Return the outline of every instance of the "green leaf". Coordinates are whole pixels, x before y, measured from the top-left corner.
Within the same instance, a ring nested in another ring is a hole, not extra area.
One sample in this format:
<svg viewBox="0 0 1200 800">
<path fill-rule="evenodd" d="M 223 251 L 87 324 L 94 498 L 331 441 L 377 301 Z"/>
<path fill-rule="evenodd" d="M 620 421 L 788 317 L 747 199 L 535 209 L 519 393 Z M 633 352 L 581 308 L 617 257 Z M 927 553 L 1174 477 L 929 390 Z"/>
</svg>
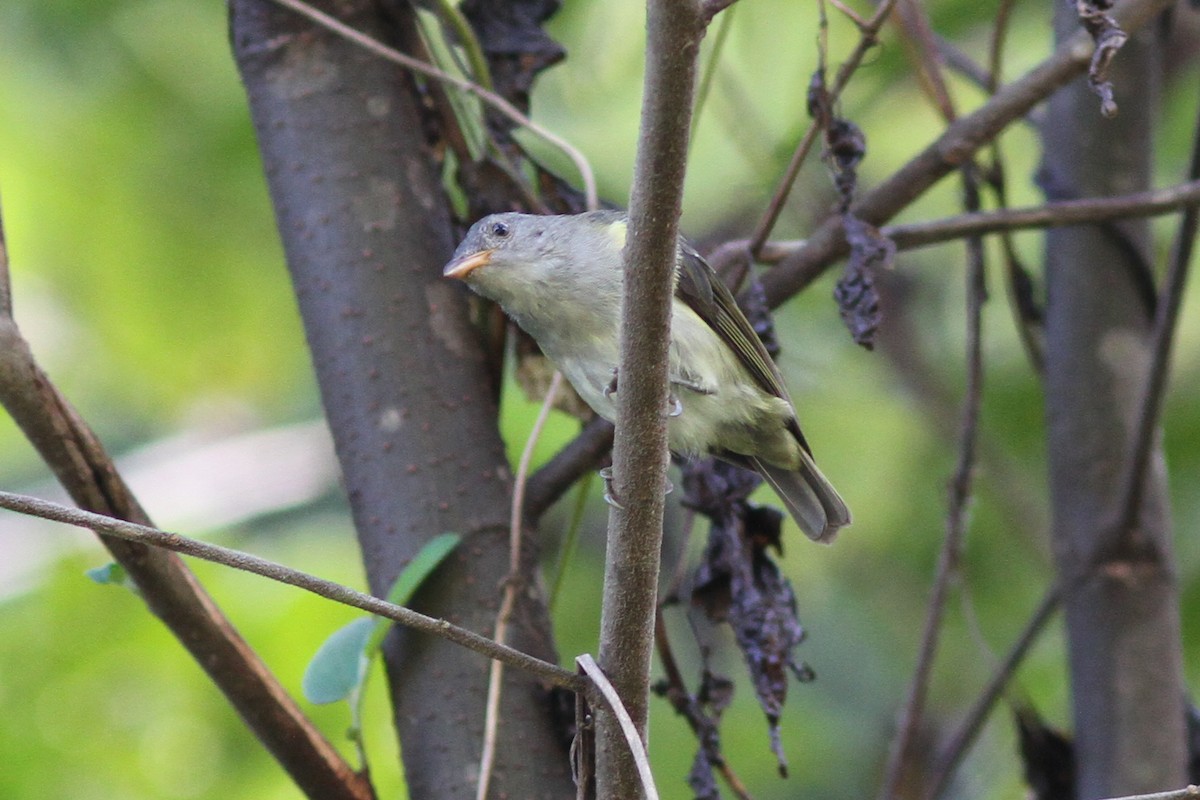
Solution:
<svg viewBox="0 0 1200 800">
<path fill-rule="evenodd" d="M 97 584 L 106 585 L 116 585 L 127 589 L 136 594 L 140 594 L 135 582 L 130 578 L 125 570 L 121 565 L 114 562 L 110 562 L 102 566 L 86 570 L 85 575 Z"/>
<path fill-rule="evenodd" d="M 351 622 L 336 631 L 326 639 L 307 666 L 302 682 L 303 693 L 310 702 L 318 704 L 332 703 L 349 697 L 364 681 L 370 661 L 367 655 L 367 646 L 376 628 L 376 620 L 371 617 L 362 617 Z"/>
<path fill-rule="evenodd" d="M 419 552 L 400 573 L 388 594 L 386 599 L 390 602 L 399 605 L 405 605 L 428 576 L 459 544 L 461 537 L 454 533 L 443 533 L 428 541 Z"/>
<path fill-rule="evenodd" d="M 391 624 L 390 620 L 374 617 L 362 617 L 339 629 L 326 639 L 306 668 L 302 683 L 303 694 L 311 703 L 324 704 L 351 698 L 352 707 L 361 694 L 371 662 Z M 388 594 L 387 601 L 403 606 L 432 572 L 461 541 L 459 534 L 444 533 L 431 539 L 402 571 Z M 354 709 L 357 725 L 358 709 Z"/>
<path fill-rule="evenodd" d="M 406 605 L 416 591 L 434 570 L 457 546 L 461 540 L 461 535 L 454 533 L 443 533 L 428 541 L 418 553 L 400 573 L 387 596 L 387 601 L 397 605 Z M 392 622 L 382 618 L 376 618 L 377 627 L 367 646 L 367 656 L 371 658 L 381 645 Z"/>
</svg>

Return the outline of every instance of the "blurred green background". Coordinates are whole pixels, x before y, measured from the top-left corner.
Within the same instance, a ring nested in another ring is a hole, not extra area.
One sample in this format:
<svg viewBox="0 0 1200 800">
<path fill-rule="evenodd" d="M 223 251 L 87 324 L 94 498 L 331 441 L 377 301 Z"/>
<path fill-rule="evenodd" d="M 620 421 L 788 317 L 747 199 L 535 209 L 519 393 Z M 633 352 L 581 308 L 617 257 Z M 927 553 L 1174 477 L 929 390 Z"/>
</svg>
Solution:
<svg viewBox="0 0 1200 800">
<path fill-rule="evenodd" d="M 46 369 L 99 432 L 159 525 L 239 547 L 354 586 L 363 580 L 268 202 L 244 98 L 228 51 L 224 5 L 183 0 L 18 0 L 0 5 L 0 181 L 18 321 Z M 738 697 L 723 726 L 726 754 L 757 798 L 846 798 L 874 792 L 897 704 L 909 677 L 944 517 L 963 375 L 962 249 L 948 246 L 901 255 L 897 274 L 908 299 L 907 335 L 893 340 L 918 371 L 853 346 L 831 300 L 832 274 L 778 313 L 783 365 L 819 462 L 855 510 L 856 525 L 832 548 L 810 547 L 793 532 L 785 563 L 810 637 L 800 650 L 819 680 L 792 689 L 782 729 L 793 778 L 777 778 L 763 721 L 728 637 L 719 663 L 738 680 Z M 187 657 L 129 592 L 90 582 L 83 572 L 108 560 L 88 534 L 0 515 L 0 798 L 294 798 L 300 796 Z M 1049 578 L 1040 390 L 1018 343 L 996 269 L 985 320 L 987 369 L 984 439 L 962 582 L 951 606 L 930 704 L 930 741 L 951 729 L 1038 602 Z M 694 142 L 683 227 L 702 244 L 748 234 L 806 122 L 803 97 L 815 62 L 815 6 L 781 0 L 740 3 Z M 534 115 L 589 154 L 608 199 L 627 197 L 640 100 L 642 5 L 622 2 L 570 3 L 549 24 L 570 58 L 544 75 L 535 95 Z M 303 667 L 324 638 L 356 613 L 261 579 L 195 563 L 203 582 L 289 688 L 298 694 Z M 1195 289 L 1187 300 L 1165 426 L 1176 520 L 1189 677 L 1196 674 L 1200 501 L 1200 379 Z M 882 179 L 930 140 L 939 122 L 923 101 L 892 29 L 844 96 L 843 109 L 869 136 L 864 183 Z M 556 612 L 563 661 L 596 649 L 603 505 L 592 495 L 581 549 Z M 1010 723 L 998 713 L 961 774 L 956 796 L 1010 797 L 1021 790 Z M 1014 690 L 1057 725 L 1069 726 L 1060 629 L 1051 627 L 1022 668 Z M 652 752 L 665 798 L 690 797 L 683 781 L 694 751 L 690 733 L 662 702 L 654 705 Z M 1169 87 L 1158 157 L 1160 186 L 1180 180 L 1196 105 L 1194 88 L 1179 80 Z M 6 417 L 0 420 L 0 488 L 56 497 L 46 471 Z M 374 680 L 366 717 L 379 796 L 404 797 L 381 680 Z M 985 53 L 992 11 L 959 0 L 931 2 L 936 28 L 974 54 Z M 1020 7 L 1009 42 L 1006 76 L 1012 77 L 1049 51 L 1048 8 Z M 802 237 L 833 197 L 822 167 L 809 166 L 777 230 L 780 237 Z M 1017 124 L 1003 139 L 1014 203 L 1038 203 L 1031 179 L 1040 154 L 1031 128 Z M 514 391 L 505 398 L 503 425 L 515 460 L 537 408 Z M 911 221 L 955 212 L 958 187 L 951 179 L 904 214 Z M 350 718 L 342 706 L 309 710 L 331 739 L 339 742 Z M 578 427 L 573 419 L 556 417 L 538 453 L 545 458 Z M 853 31 L 835 18 L 830 36 L 835 61 L 854 44 Z M 569 511 L 564 502 L 544 525 L 549 557 Z M 979 103 L 981 93 L 955 79 L 953 92 L 963 108 Z M 1039 263 L 1039 238 L 1027 233 L 1017 243 L 1030 265 Z M 676 611 L 679 650 L 691 659 L 682 617 Z M 1166 249 L 1172 225 L 1158 223 L 1160 247 Z"/>
</svg>

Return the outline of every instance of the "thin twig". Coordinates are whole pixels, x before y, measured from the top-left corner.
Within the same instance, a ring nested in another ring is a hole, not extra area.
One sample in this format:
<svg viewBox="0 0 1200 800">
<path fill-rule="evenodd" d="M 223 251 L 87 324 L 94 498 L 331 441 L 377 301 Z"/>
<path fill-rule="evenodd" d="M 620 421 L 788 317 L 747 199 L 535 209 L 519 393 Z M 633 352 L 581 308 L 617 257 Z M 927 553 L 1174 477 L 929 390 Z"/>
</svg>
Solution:
<svg viewBox="0 0 1200 800">
<path fill-rule="evenodd" d="M 1108 800 L 1187 800 L 1200 797 L 1200 786 L 1192 785 L 1183 788 L 1169 791 L 1138 795 L 1126 796 L 1118 798 L 1111 798 Z"/>
<path fill-rule="evenodd" d="M 1018 79 L 1001 87 L 993 97 L 978 109 L 959 118 L 909 161 L 874 188 L 861 194 L 852 210 L 861 219 L 870 224 L 881 225 L 921 196 L 941 178 L 960 167 L 977 150 L 995 137 L 1014 120 L 1022 117 L 1047 96 L 1086 69 L 1094 47 L 1086 32 L 1081 31 L 1056 47 L 1053 54 Z M 769 306 L 775 307 L 808 285 L 848 251 L 840 215 L 831 215 L 815 230 L 802 251 L 762 276 L 761 284 Z M 1169 4 L 1171 0 L 1121 0 L 1112 11 L 1124 30 L 1132 34 Z"/>
<path fill-rule="evenodd" d="M 487 657 L 525 671 L 553 685 L 576 691 L 583 691 L 587 684 L 570 671 L 452 624 L 388 602 L 345 586 L 254 555 L 157 529 L 19 494 L 0 492 L 0 507 L 31 516 L 85 528 L 127 541 L 137 542 L 248 572 L 299 588 L 342 604 L 369 612 L 422 632 L 441 637 Z"/>
<path fill-rule="evenodd" d="M 469 80 L 458 77 L 388 46 L 300 0 L 272 0 L 278 4 L 302 15 L 333 32 L 385 59 L 430 78 L 452 86 L 477 97 L 485 103 L 562 151 L 572 162 L 580 174 L 589 208 L 598 208 L 598 192 L 594 173 L 586 157 L 565 139 L 535 122 L 500 95 L 490 91 Z"/>
<path fill-rule="evenodd" d="M 1049 621 L 1061 605 L 1062 593 L 1057 583 L 1049 588 L 1012 646 L 989 680 L 940 755 L 933 774 L 929 796 L 935 800 L 941 796 L 949 784 L 963 758 L 976 739 L 995 704 L 1003 694 L 1016 670 Z"/>
<path fill-rule="evenodd" d="M 960 431 L 959 456 L 951 482 L 945 533 L 923 629 L 918 658 L 899 719 L 898 729 L 890 747 L 880 797 L 887 800 L 896 796 L 909 764 L 909 756 L 919 728 L 942 630 L 942 622 L 952 581 L 958 576 L 978 441 L 978 426 L 983 384 L 982 339 L 982 311 L 986 296 L 983 244 L 981 236 L 975 235 L 966 239 L 967 269 L 966 303 L 967 307 L 967 376 Z M 956 114 L 934 51 L 931 29 L 921 7 L 913 0 L 905 0 L 899 19 L 901 27 L 906 31 L 933 101 L 947 123 L 952 123 Z M 978 212 L 980 207 L 978 175 L 971 162 L 962 168 L 965 204 L 968 213 Z"/>
<path fill-rule="evenodd" d="M 946 528 L 922 633 L 917 663 L 900 715 L 897 733 L 892 743 L 880 796 L 881 800 L 890 800 L 896 796 L 907 766 L 911 745 L 917 734 L 941 633 L 941 624 L 952 581 L 958 573 L 968 516 L 967 510 L 972 490 L 972 478 L 978 442 L 978 428 L 983 386 L 982 329 L 982 311 L 986 296 L 983 248 L 979 236 L 967 240 L 967 372 L 960 433 L 959 455 L 951 483 Z M 968 208 L 977 209 L 979 201 L 976 179 L 969 167 L 963 172 Z"/>
<path fill-rule="evenodd" d="M 945 121 L 952 122 L 956 115 L 942 67 L 941 56 L 929 19 L 923 7 L 915 0 L 902 0 L 892 18 L 903 34 L 911 56 L 917 68 L 920 85 Z"/>
<path fill-rule="evenodd" d="M 1200 180 L 1192 180 L 1168 188 L 1108 197 L 1049 202 L 1038 206 L 967 213 L 929 221 L 882 226 L 880 233 L 893 241 L 899 251 L 903 251 L 950 242 L 970 236 L 1103 222 L 1121 218 L 1136 218 L 1162 215 L 1200 206 Z M 812 240 L 778 240 L 765 243 L 757 259 L 763 264 L 777 264 L 802 254 Z M 707 258 L 715 269 L 744 254 L 751 243 L 748 238 L 726 241 L 711 252 Z"/>
<path fill-rule="evenodd" d="M 1173 244 L 1169 266 L 1155 310 L 1151 360 L 1142 398 L 1139 405 L 1136 425 L 1124 471 L 1119 484 L 1121 501 L 1117 523 L 1110 532 L 1110 545 L 1122 531 L 1129 530 L 1135 523 L 1140 512 L 1146 472 L 1161 414 L 1176 329 L 1200 216 L 1200 210 L 1194 205 L 1185 209 Z M 1200 178 L 1200 116 L 1198 116 L 1193 138 L 1188 176 L 1193 182 Z"/>
<path fill-rule="evenodd" d="M 629 751 L 635 764 L 645 800 L 658 800 L 658 795 L 651 770 L 647 753 L 638 729 L 616 690 L 604 672 L 589 653 L 576 657 L 576 663 L 589 679 L 619 724 Z"/>
<path fill-rule="evenodd" d="M 695 696 L 689 692 L 672 649 L 663 614 L 664 607 L 660 605 L 655 624 L 656 648 L 664 670 L 667 687 L 665 697 L 679 715 L 683 716 L 696 736 L 699 747 L 706 752 L 710 764 L 715 767 L 738 800 L 753 800 L 744 784 L 720 751 L 719 738 L 714 752 L 708 752 L 709 746 L 704 725 L 710 725 L 716 733 L 716 720 L 709 721 Z"/>
<path fill-rule="evenodd" d="M 810 124 L 795 149 L 787 167 L 764 213 L 750 238 L 750 252 L 757 257 L 759 250 L 767 240 L 779 217 L 801 168 L 820 132 L 819 126 L 815 122 Z M 854 50 L 840 68 L 830 92 L 830 103 L 836 103 L 845 87 L 862 62 L 866 55 L 877 43 L 877 35 L 897 0 L 883 0 L 872 17 L 860 27 L 860 38 Z"/>
<path fill-rule="evenodd" d="M 525 487 L 533 454 L 563 380 L 562 372 L 554 371 L 538 416 L 527 438 L 519 463 L 514 485 L 510 517 L 510 554 L 509 573 L 495 628 L 494 640 L 501 645 L 507 644 L 507 635 L 512 613 L 522 586 L 521 544 L 523 528 L 522 524 Z M 503 676 L 503 663 L 493 659 L 490 671 L 485 716 L 484 732 L 476 796 L 477 800 L 486 800 L 495 757 Z"/>
</svg>

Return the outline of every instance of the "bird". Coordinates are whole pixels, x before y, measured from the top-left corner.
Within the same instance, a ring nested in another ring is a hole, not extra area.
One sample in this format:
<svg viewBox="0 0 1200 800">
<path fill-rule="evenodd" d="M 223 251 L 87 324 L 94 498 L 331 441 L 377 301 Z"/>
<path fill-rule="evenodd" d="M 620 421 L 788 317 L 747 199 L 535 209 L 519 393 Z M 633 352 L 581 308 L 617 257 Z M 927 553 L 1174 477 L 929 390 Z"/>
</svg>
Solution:
<svg viewBox="0 0 1200 800">
<path fill-rule="evenodd" d="M 774 490 L 802 531 L 812 540 L 828 544 L 852 519 L 846 503 L 817 467 L 780 372 L 727 287 L 695 249 L 681 236 L 677 249 L 668 369 L 672 408 L 667 422 L 669 449 L 684 457 L 710 455 L 758 472 Z M 477 293 L 495 302 L 531 337 L 582 398 L 601 417 L 615 422 L 624 274 L 623 253 L 629 220 L 623 212 L 606 210 L 567 215 L 538 215 L 510 212 L 487 215 L 473 224 L 444 268 L 444 276 L 462 281 Z"/>
</svg>

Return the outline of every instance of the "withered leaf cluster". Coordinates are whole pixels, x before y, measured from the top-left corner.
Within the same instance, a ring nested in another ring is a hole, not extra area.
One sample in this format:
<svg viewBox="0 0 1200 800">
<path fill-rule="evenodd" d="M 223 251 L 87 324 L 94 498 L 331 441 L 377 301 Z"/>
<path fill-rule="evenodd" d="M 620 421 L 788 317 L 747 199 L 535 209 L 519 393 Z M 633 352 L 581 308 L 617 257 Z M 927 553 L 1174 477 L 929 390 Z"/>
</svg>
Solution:
<svg viewBox="0 0 1200 800">
<path fill-rule="evenodd" d="M 805 682 L 813 678 L 811 670 L 797 658 L 796 649 L 806 635 L 797 615 L 795 595 L 788 580 L 781 574 L 770 553 L 781 551 L 782 514 L 778 510 L 750 503 L 747 498 L 761 480 L 755 473 L 712 459 L 693 462 L 684 469 L 685 504 L 711 519 L 708 542 L 700 565 L 696 568 L 690 602 L 715 623 L 728 623 L 749 670 L 758 700 L 767 718 L 772 744 L 782 774 L 786 774 L 786 764 L 779 737 L 778 723 L 787 697 L 789 675 Z"/>
<path fill-rule="evenodd" d="M 830 170 L 839 196 L 839 211 L 842 217 L 843 228 L 850 251 L 844 272 L 836 285 L 834 295 L 841 316 L 857 344 L 869 350 L 873 348 L 875 336 L 881 320 L 879 297 L 875 284 L 875 275 L 878 270 L 892 266 L 896 250 L 894 243 L 879 232 L 878 228 L 858 218 L 851 209 L 857 182 L 857 169 L 866 154 L 866 136 L 856 124 L 837 115 L 825 78 L 825 71 L 822 66 L 815 71 L 810 82 L 807 99 L 808 111 L 824 134 L 826 163 Z"/>
</svg>

